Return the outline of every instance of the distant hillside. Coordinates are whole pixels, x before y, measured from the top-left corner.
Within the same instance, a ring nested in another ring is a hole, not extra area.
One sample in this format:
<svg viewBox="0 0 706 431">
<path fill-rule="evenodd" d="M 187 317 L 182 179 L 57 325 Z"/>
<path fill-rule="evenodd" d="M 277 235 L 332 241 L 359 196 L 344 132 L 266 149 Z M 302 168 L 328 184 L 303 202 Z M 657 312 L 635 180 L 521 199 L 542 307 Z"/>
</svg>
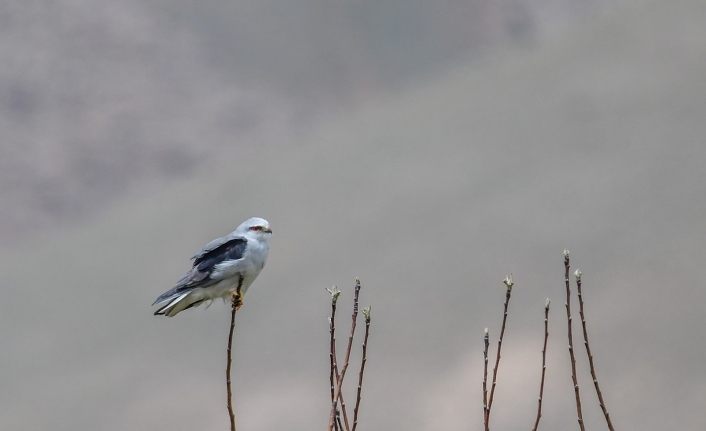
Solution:
<svg viewBox="0 0 706 431">
<path fill-rule="evenodd" d="M 573 9 L 570 2 L 560 8 L 544 1 L 531 10 L 520 1 L 507 2 L 501 7 L 487 1 L 411 2 L 401 0 L 348 2 L 309 0 L 294 3 L 283 1 L 180 0 L 97 2 L 88 0 L 31 2 L 19 0 L 0 4 L 0 132 L 2 140 L 0 163 L 0 233 L 10 243 L 16 236 L 55 226 L 54 222 L 84 219 L 117 195 L 153 180 L 168 180 L 190 174 L 191 170 L 226 147 L 285 141 L 316 123 L 316 114 L 360 106 L 392 90 L 422 82 L 456 64 L 495 50 L 508 41 L 532 41 L 550 16 L 584 17 L 591 8 Z"/>
</svg>

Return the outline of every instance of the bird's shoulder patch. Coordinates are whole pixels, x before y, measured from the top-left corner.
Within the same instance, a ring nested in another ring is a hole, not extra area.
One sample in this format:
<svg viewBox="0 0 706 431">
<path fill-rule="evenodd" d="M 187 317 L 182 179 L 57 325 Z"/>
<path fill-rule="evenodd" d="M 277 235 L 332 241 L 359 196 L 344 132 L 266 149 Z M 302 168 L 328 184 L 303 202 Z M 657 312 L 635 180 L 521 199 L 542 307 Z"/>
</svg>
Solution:
<svg viewBox="0 0 706 431">
<path fill-rule="evenodd" d="M 195 258 L 192 266 L 202 272 L 207 272 L 219 263 L 229 260 L 237 260 L 242 258 L 247 247 L 247 239 L 241 237 L 237 237 L 231 239 L 216 247 L 203 253 Z"/>
</svg>

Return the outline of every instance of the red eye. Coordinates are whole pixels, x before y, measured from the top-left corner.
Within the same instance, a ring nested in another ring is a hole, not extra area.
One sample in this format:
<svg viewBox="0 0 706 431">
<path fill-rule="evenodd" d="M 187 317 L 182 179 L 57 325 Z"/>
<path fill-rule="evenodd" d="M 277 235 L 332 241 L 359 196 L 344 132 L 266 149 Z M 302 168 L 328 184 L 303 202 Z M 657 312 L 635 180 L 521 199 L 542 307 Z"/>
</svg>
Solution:
<svg viewBox="0 0 706 431">
<path fill-rule="evenodd" d="M 262 231 L 263 229 L 263 227 L 261 226 L 251 226 L 249 229 L 249 230 L 254 231 Z"/>
</svg>

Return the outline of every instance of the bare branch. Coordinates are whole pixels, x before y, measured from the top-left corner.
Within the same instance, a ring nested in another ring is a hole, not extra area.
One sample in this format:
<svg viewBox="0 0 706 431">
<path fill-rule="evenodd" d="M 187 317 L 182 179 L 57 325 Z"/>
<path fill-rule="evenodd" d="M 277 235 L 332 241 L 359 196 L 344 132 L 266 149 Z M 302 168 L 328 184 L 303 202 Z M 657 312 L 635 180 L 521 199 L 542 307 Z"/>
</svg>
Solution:
<svg viewBox="0 0 706 431">
<path fill-rule="evenodd" d="M 362 355 L 361 364 L 358 381 L 357 396 L 354 411 L 354 415 L 352 431 L 355 431 L 357 427 L 358 421 L 359 408 L 361 399 L 362 386 L 365 367 L 367 360 L 367 349 L 371 319 L 371 307 L 369 306 L 362 310 L 365 320 L 365 331 L 364 340 L 362 346 Z"/>
<path fill-rule="evenodd" d="M 489 329 L 485 327 L 483 341 L 484 339 L 484 349 L 483 353 L 484 361 L 484 367 L 482 387 L 483 391 L 483 404 L 484 426 L 484 431 L 489 431 L 488 402 L 487 380 L 488 374 L 488 361 L 489 339 Z"/>
<path fill-rule="evenodd" d="M 580 430 L 585 431 L 585 428 L 582 413 L 580 394 L 576 371 L 576 361 L 573 347 L 572 324 L 570 301 L 571 298 L 569 272 L 570 274 L 570 264 L 569 251 L 564 249 L 565 282 L 566 292 L 566 302 L 567 322 L 568 336 L 569 350 L 571 362 L 572 379 L 574 387 L 577 413 L 577 418 Z"/>
<path fill-rule="evenodd" d="M 229 334 L 227 346 L 227 359 L 226 374 L 227 396 L 227 406 L 230 422 L 230 431 L 236 431 L 235 416 L 232 404 L 231 370 L 232 356 L 232 342 L 235 324 L 235 318 L 237 310 L 242 304 L 240 286 L 243 282 L 241 277 L 237 291 L 231 295 L 231 316 Z"/>
<path fill-rule="evenodd" d="M 542 353 L 542 363 L 541 380 L 538 401 L 538 406 L 536 418 L 532 431 L 537 431 L 541 416 L 543 397 L 543 393 L 545 380 L 546 366 L 546 354 L 548 338 L 549 333 L 548 330 L 548 321 L 550 305 L 551 301 L 548 297 L 545 302 L 544 315 L 544 339 Z"/>
<path fill-rule="evenodd" d="M 334 382 L 337 375 L 336 371 L 335 336 L 335 320 L 337 300 L 341 292 L 335 286 L 331 289 L 326 289 L 331 296 L 331 315 L 329 319 L 330 337 L 330 350 L 329 354 L 330 360 L 330 393 L 331 403 L 334 399 Z M 336 416 L 335 431 L 339 431 L 343 428 L 340 425 L 340 417 L 337 409 Z"/>
<path fill-rule="evenodd" d="M 489 425 L 494 395 L 496 387 L 497 373 L 499 368 L 499 364 L 501 356 L 501 350 L 506 324 L 508 313 L 508 307 L 514 283 L 511 275 L 508 275 L 503 282 L 506 287 L 506 295 L 504 305 L 503 317 L 496 355 L 495 365 L 493 371 L 493 376 L 487 410 L 487 421 Z"/>
<path fill-rule="evenodd" d="M 341 292 L 335 286 L 331 289 L 327 289 L 331 296 L 331 315 L 329 318 L 330 340 L 330 350 L 329 354 L 330 362 L 330 396 L 332 402 L 334 398 L 334 381 L 335 373 L 334 368 L 336 364 L 335 349 L 335 319 L 337 299 Z"/>
<path fill-rule="evenodd" d="M 607 425 L 610 431 L 614 431 L 612 423 L 600 389 L 594 366 L 593 356 L 590 348 L 587 330 L 587 326 L 584 311 L 584 306 L 582 294 L 582 283 L 581 278 L 582 274 L 580 270 L 577 269 L 575 273 L 580 310 L 580 315 L 582 324 L 584 343 L 590 367 L 591 374 L 599 402 L 601 408 L 607 423 Z"/>
</svg>

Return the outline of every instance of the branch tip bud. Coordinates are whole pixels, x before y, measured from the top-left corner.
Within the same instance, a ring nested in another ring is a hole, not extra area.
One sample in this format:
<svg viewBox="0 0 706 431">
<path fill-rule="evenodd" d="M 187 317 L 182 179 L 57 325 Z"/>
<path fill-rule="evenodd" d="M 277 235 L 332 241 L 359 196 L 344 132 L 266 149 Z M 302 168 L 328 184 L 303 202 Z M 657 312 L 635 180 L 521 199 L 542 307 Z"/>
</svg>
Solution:
<svg viewBox="0 0 706 431">
<path fill-rule="evenodd" d="M 331 296 L 332 302 L 336 302 L 341 293 L 341 292 L 335 285 L 331 288 L 327 288 L 325 289 Z"/>
<path fill-rule="evenodd" d="M 371 319 L 371 307 L 369 304 L 368 306 L 362 309 L 362 313 L 364 316 L 366 323 L 369 323 Z"/>
</svg>

